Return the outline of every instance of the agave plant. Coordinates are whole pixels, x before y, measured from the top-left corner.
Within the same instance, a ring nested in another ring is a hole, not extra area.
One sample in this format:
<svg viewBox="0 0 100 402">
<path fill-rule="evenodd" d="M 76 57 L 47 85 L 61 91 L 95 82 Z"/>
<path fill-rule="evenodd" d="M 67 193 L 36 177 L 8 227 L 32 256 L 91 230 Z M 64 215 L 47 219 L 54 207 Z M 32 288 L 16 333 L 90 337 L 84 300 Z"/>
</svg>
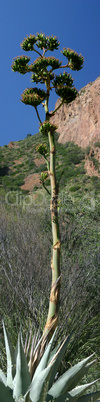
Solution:
<svg viewBox="0 0 100 402">
<path fill-rule="evenodd" d="M 48 402 L 55 401 L 59 402 L 72 401 L 96 401 L 100 395 L 100 391 L 84 395 L 84 392 L 91 386 L 99 380 L 96 380 L 90 383 L 78 386 L 77 385 L 81 380 L 91 366 L 95 360 L 91 360 L 94 354 L 86 358 L 72 367 L 67 371 L 63 374 L 56 380 L 56 374 L 58 370 L 59 365 L 63 357 L 66 350 L 67 345 L 71 337 L 67 337 L 62 344 L 52 350 L 52 347 L 56 331 L 54 333 L 44 352 L 32 378 L 30 374 L 26 356 L 24 352 L 21 329 L 18 336 L 18 341 L 16 349 L 14 354 L 14 352 L 8 335 L 3 322 L 3 327 L 4 333 L 5 343 L 7 358 L 7 377 L 0 369 L 0 402 L 14 402 L 12 401 L 21 402 L 23 401 L 28 402 L 32 401 L 35 402 Z M 35 354 L 38 347 L 41 340 L 40 340 L 35 348 Z"/>
</svg>

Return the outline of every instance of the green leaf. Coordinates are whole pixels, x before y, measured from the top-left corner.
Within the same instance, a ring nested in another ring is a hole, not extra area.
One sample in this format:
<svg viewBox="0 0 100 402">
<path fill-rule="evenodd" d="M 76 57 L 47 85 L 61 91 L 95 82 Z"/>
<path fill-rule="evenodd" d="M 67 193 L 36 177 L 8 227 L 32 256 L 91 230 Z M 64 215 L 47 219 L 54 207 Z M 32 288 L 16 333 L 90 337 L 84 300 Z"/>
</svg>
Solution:
<svg viewBox="0 0 100 402">
<path fill-rule="evenodd" d="M 0 402 L 13 402 L 14 400 L 12 394 L 12 392 L 10 388 L 5 386 L 1 380 L 0 383 Z"/>
<path fill-rule="evenodd" d="M 52 370 L 53 364 L 55 363 L 53 363 L 47 367 L 38 374 L 38 378 L 36 375 L 35 380 L 33 376 L 33 378 L 30 389 L 30 397 L 32 401 L 33 402 L 37 402 L 45 400 L 46 399 L 43 399 L 45 388 L 47 388 L 48 383 L 50 374 Z M 46 391 L 47 393 L 47 390 Z"/>
<path fill-rule="evenodd" d="M 73 399 L 77 401 L 77 399 L 78 399 L 80 395 L 82 395 L 84 391 L 85 391 L 91 386 L 97 382 L 99 380 L 96 380 L 90 383 L 79 386 L 70 391 L 69 394 Z"/>
<path fill-rule="evenodd" d="M 91 366 L 91 365 L 95 363 L 96 360 L 93 360 L 93 361 L 89 363 L 81 369 L 80 373 L 78 373 L 78 378 L 77 380 L 77 376 L 74 382 L 72 383 L 72 387 L 75 388 L 79 382 L 80 382 L 84 375 L 86 375 L 86 374 Z"/>
<path fill-rule="evenodd" d="M 15 358 L 14 353 L 10 340 L 9 336 L 5 328 L 4 321 L 3 323 L 3 327 L 5 343 L 7 359 L 7 385 L 12 388 L 13 384 L 13 380 L 15 373 Z"/>
<path fill-rule="evenodd" d="M 0 382 L 1 380 L 6 387 L 7 384 L 7 379 L 5 375 L 1 369 L 0 370 Z"/>
<path fill-rule="evenodd" d="M 68 400 L 69 401 L 74 401 L 74 402 L 78 400 L 78 401 L 83 402 L 89 402 L 93 401 L 92 402 L 97 400 L 100 395 L 100 391 L 94 392 L 95 393 L 90 393 L 86 395 L 84 395 L 80 397 L 78 396 L 82 395 L 83 392 L 87 390 L 86 389 L 93 385 L 94 383 L 98 381 L 97 379 L 96 381 L 95 381 L 91 383 L 82 385 L 77 387 L 71 391 L 69 392 L 64 393 L 66 394 L 59 396 L 61 397 L 56 398 L 56 402 L 64 402 Z M 47 402 L 52 401 L 49 399 L 47 399 Z"/>
<path fill-rule="evenodd" d="M 62 360 L 66 350 L 66 348 L 69 342 L 72 335 L 72 333 L 69 337 L 65 338 L 64 342 L 63 343 L 57 351 L 56 356 L 57 356 L 55 362 L 52 372 L 52 373 L 50 377 L 49 388 L 51 387 L 54 380 L 55 376 L 57 372 L 57 370 L 61 361 Z"/>
<path fill-rule="evenodd" d="M 51 352 L 50 355 L 48 362 L 49 365 L 50 362 L 54 357 L 60 347 L 60 341 L 59 344 L 56 346 L 55 347 Z"/>
<path fill-rule="evenodd" d="M 22 344 L 21 336 L 21 332 L 20 331 L 18 338 L 18 348 L 16 360 L 16 374 L 14 380 L 14 391 L 13 396 L 18 399 L 20 396 L 25 394 L 30 384 L 30 375 L 28 369 L 27 360 L 25 355 L 24 352 Z"/>
<path fill-rule="evenodd" d="M 61 376 L 59 378 L 53 385 L 49 390 L 48 393 L 50 395 L 57 398 L 58 397 L 71 389 L 73 385 L 72 385 L 73 383 L 76 379 L 77 377 L 77 384 L 78 382 L 78 376 L 83 368 L 88 362 L 94 354 L 92 354 L 92 355 L 85 359 L 80 362 L 71 368 L 67 371 Z"/>
</svg>

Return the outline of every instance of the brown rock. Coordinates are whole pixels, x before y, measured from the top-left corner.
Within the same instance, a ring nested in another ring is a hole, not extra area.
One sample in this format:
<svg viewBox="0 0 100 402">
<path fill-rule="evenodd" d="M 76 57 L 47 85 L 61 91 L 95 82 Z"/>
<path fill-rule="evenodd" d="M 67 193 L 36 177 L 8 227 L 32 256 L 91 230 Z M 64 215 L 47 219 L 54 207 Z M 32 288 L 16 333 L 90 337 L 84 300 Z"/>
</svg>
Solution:
<svg viewBox="0 0 100 402">
<path fill-rule="evenodd" d="M 34 173 L 29 175 L 25 178 L 25 181 L 23 185 L 21 187 L 22 190 L 26 190 L 33 191 L 35 185 L 37 185 L 39 188 L 40 184 L 40 177 L 38 173 Z"/>
<path fill-rule="evenodd" d="M 82 147 L 86 147 L 93 144 L 98 141 L 100 141 L 100 76 L 93 82 L 88 84 L 83 88 L 79 91 L 78 95 L 74 101 L 68 105 L 64 104 L 61 107 L 51 119 L 53 124 L 58 126 L 57 132 L 60 134 L 59 138 L 59 142 L 62 142 L 63 144 L 68 141 L 72 141 Z M 55 108 L 60 104 L 60 99 L 58 99 Z"/>
</svg>

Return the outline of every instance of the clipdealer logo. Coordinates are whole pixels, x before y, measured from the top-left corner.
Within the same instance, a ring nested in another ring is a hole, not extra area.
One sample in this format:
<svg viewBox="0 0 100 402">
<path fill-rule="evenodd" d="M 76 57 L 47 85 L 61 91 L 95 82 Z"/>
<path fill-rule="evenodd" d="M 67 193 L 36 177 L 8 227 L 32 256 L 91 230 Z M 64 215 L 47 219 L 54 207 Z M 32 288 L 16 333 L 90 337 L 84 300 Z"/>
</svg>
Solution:
<svg viewBox="0 0 100 402">
<path fill-rule="evenodd" d="M 30 207 L 31 207 L 36 210 L 41 209 L 44 207 L 46 209 L 50 209 L 50 199 L 45 196 L 44 192 L 41 192 L 38 196 L 34 193 L 35 194 L 24 194 L 20 191 L 16 191 L 12 190 L 14 191 L 8 191 L 5 196 L 5 200 L 6 204 L 12 207 L 21 207 L 23 211 L 24 210 L 29 208 Z M 76 205 L 77 199 L 69 190 L 64 191 L 62 190 L 58 199 L 58 213 L 64 209 L 64 212 L 67 212 L 67 210 L 70 206 L 74 211 Z M 91 191 L 88 195 L 86 194 L 81 197 L 78 200 L 77 206 L 80 211 L 83 210 L 83 206 L 86 210 L 89 210 L 94 211 L 96 207 L 96 200 L 95 191 Z"/>
</svg>

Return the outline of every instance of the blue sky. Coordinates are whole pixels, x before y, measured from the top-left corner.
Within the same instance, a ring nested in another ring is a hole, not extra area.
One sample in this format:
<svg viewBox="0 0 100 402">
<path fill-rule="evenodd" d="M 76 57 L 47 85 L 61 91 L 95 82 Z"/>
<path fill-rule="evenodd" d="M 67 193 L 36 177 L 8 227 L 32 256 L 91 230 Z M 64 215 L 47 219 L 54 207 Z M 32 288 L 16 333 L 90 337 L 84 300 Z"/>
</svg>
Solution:
<svg viewBox="0 0 100 402">
<path fill-rule="evenodd" d="M 64 56 L 61 55 L 60 50 L 64 47 L 69 47 L 82 54 L 85 57 L 84 68 L 78 72 L 74 72 L 70 70 L 66 70 L 71 73 L 74 78 L 74 85 L 78 90 L 90 82 L 94 81 L 100 74 L 100 0 L 40 0 L 36 1 L 32 0 L 0 0 L 0 48 L 1 46 L 0 53 L 1 57 L 0 68 L 1 85 L 0 108 L 1 113 L 0 122 L 0 146 L 7 144 L 11 141 L 17 141 L 25 138 L 28 133 L 34 134 L 38 132 L 38 126 L 39 128 L 37 117 L 33 107 L 24 105 L 20 100 L 20 97 L 25 88 L 32 86 L 29 73 L 23 76 L 18 73 L 14 73 L 11 69 L 12 59 L 17 56 L 26 53 L 21 50 L 20 43 L 27 35 L 34 34 L 38 32 L 43 32 L 47 35 L 52 35 L 57 36 L 60 42 L 60 49 L 55 52 L 55 57 L 65 61 Z M 53 110 L 57 97 L 53 92 L 50 104 L 50 110 Z M 36 57 L 34 52 L 30 52 L 33 61 Z M 29 52 L 25 54 L 29 56 Z"/>
</svg>

